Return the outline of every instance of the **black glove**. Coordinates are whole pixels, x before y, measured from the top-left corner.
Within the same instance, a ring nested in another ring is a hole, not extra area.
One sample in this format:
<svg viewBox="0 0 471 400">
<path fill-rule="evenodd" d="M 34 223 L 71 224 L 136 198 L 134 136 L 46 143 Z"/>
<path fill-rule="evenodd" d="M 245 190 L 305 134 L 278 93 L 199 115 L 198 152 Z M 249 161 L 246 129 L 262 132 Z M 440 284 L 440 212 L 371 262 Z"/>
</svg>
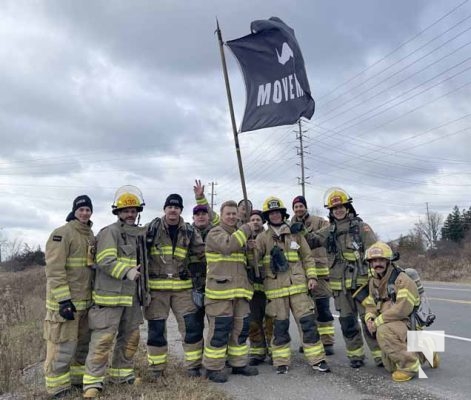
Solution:
<svg viewBox="0 0 471 400">
<path fill-rule="evenodd" d="M 64 319 L 69 320 L 74 320 L 74 312 L 76 312 L 77 311 L 75 306 L 72 302 L 71 300 L 64 300 L 66 301 L 59 302 L 59 313 Z"/>
<path fill-rule="evenodd" d="M 301 222 L 294 222 L 290 227 L 290 232 L 293 234 L 301 233 L 301 234 L 305 235 L 306 232 L 304 224 Z"/>
</svg>

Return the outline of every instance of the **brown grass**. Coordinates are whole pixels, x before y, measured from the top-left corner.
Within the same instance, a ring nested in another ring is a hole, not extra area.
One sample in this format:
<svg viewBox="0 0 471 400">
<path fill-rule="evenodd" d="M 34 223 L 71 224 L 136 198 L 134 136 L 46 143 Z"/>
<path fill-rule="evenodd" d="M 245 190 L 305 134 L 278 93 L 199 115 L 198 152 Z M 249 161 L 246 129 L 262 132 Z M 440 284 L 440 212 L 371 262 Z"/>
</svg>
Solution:
<svg viewBox="0 0 471 400">
<path fill-rule="evenodd" d="M 0 272 L 0 325 L 0 395 L 4 393 L 15 393 L 14 399 L 27 399 L 44 400 L 48 398 L 45 391 L 42 369 L 42 363 L 45 357 L 45 343 L 42 337 L 42 323 L 45 313 L 45 276 L 43 267 L 31 267 L 24 271 L 14 273 L 10 272 Z M 198 400 L 227 400 L 231 397 L 204 379 L 190 379 L 186 377 L 180 361 L 171 358 L 166 375 L 160 383 L 154 383 L 149 379 L 147 371 L 145 346 L 141 344 L 136 359 L 136 368 L 137 376 L 142 377 L 142 384 L 132 386 L 116 385 L 108 384 L 100 399 L 127 400 Z M 64 399 L 80 399 L 82 394 L 80 389 Z"/>
<path fill-rule="evenodd" d="M 446 256 L 428 257 L 413 256 L 401 258 L 399 266 L 410 267 L 417 269 L 422 280 L 452 282 L 471 282 L 471 263 L 469 258 L 467 259 L 461 256 L 445 255 Z"/>
</svg>

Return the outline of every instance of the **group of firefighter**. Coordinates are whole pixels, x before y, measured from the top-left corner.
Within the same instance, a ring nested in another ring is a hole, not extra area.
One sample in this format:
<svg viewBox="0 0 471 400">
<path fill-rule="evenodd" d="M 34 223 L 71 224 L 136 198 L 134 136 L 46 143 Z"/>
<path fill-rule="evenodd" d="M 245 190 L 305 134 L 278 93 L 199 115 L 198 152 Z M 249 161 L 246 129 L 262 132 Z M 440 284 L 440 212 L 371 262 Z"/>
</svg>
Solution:
<svg viewBox="0 0 471 400">
<path fill-rule="evenodd" d="M 290 313 L 294 317 L 300 336 L 300 350 L 313 370 L 323 373 L 331 372 L 325 357 L 334 354 L 334 321 L 329 300 L 333 297 L 346 347 L 346 354 L 353 369 L 364 366 L 366 341 L 375 364 L 390 371 L 394 381 L 408 381 L 416 375 L 423 360 L 423 355 L 407 351 L 407 332 L 410 328 L 410 315 L 420 302 L 416 283 L 403 271 L 395 275 L 393 297 L 388 289 L 394 269 L 392 249 L 385 243 L 378 241 L 371 227 L 360 219 L 347 192 L 339 188 L 330 188 L 323 201 L 329 212 L 328 219 L 309 214 L 306 198 L 299 195 L 292 200 L 293 216 L 290 221 L 287 209 L 280 198 L 268 197 L 259 210 L 253 209 L 250 200 L 224 201 L 218 214 L 210 207 L 204 193 L 204 186 L 197 179 L 194 188 L 196 204 L 193 209 L 193 224 L 185 222 L 181 216 L 184 207 L 181 195 L 170 194 L 163 205 L 164 215 L 140 226 L 140 215 L 145 205 L 141 192 L 137 187 L 128 185 L 117 189 L 112 207 L 116 221 L 100 230 L 95 238 L 92 228 L 93 201 L 85 194 L 74 199 L 66 224 L 52 231 L 46 246 L 47 301 L 43 336 L 47 342 L 45 369 L 46 388 L 51 398 L 60 398 L 68 395 L 74 386 L 83 387 L 83 398 L 98 398 L 106 382 L 135 385 L 141 379 L 135 376 L 133 359 L 140 341 L 140 325 L 147 319 L 147 346 L 148 374 L 151 380 L 158 380 L 164 375 L 168 359 L 167 322 L 170 310 L 174 314 L 182 340 L 185 367 L 189 377 L 205 376 L 213 382 L 226 383 L 228 366 L 232 374 L 251 376 L 258 375 L 257 365 L 266 362 L 272 364 L 277 374 L 286 374 L 291 363 Z M 437 367 L 439 361 L 436 354 L 432 367 Z M 206 324 L 207 336 L 202 337 Z"/>
</svg>

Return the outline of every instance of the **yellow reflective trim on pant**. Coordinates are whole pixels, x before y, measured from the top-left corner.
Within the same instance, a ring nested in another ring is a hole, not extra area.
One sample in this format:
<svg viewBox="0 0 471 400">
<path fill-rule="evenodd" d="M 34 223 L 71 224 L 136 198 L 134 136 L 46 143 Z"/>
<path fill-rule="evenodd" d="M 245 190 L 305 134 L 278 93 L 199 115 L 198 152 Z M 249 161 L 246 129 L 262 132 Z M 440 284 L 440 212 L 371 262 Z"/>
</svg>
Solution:
<svg viewBox="0 0 471 400">
<path fill-rule="evenodd" d="M 375 350 L 371 351 L 372 356 L 374 359 L 379 358 L 383 357 L 382 356 L 382 352 L 379 348 L 378 350 Z"/>
<path fill-rule="evenodd" d="M 226 357 L 227 348 L 226 347 L 218 348 L 213 349 L 208 347 L 205 347 L 204 350 L 204 356 L 208 358 L 217 359 L 222 359 Z"/>
<path fill-rule="evenodd" d="M 362 345 L 360 348 L 353 350 L 348 350 L 347 348 L 346 354 L 347 352 L 347 357 L 364 357 L 365 355 L 364 349 Z"/>
<path fill-rule="evenodd" d="M 192 280 L 185 280 L 163 279 L 153 279 L 149 281 L 149 288 L 152 290 L 175 290 L 192 289 Z"/>
<path fill-rule="evenodd" d="M 132 368 L 109 368 L 108 371 L 109 376 L 113 378 L 122 378 L 127 377 L 134 374 L 134 369 Z"/>
<path fill-rule="evenodd" d="M 46 382 L 46 386 L 49 388 L 54 388 L 71 385 L 70 384 L 70 374 L 71 373 L 67 372 L 65 373 L 60 375 L 52 376 L 46 376 L 45 378 Z"/>
<path fill-rule="evenodd" d="M 351 252 L 345 251 L 347 252 L 342 252 L 342 256 L 345 260 L 350 261 L 357 261 L 357 257 L 355 253 L 356 252 Z"/>
<path fill-rule="evenodd" d="M 282 288 L 276 289 L 269 289 L 271 290 L 266 289 L 265 292 L 267 299 L 272 299 L 284 297 L 301 293 L 307 293 L 307 285 L 305 284 L 301 284 L 297 285 L 293 285 L 289 287 Z"/>
<path fill-rule="evenodd" d="M 83 365 L 71 365 L 70 370 L 70 375 L 73 376 L 83 376 L 85 372 L 85 366 Z"/>
<path fill-rule="evenodd" d="M 418 359 L 417 359 L 415 363 L 409 367 L 401 367 L 401 370 L 409 372 L 413 372 L 417 373 L 419 371 L 420 363 Z"/>
<path fill-rule="evenodd" d="M 117 248 L 113 247 L 114 248 L 109 248 L 105 249 L 98 253 L 97 252 L 96 259 L 97 263 L 101 263 L 106 257 L 117 258 L 117 254 L 118 254 Z"/>
<path fill-rule="evenodd" d="M 103 376 L 93 376 L 88 374 L 84 374 L 83 381 L 83 385 L 89 385 L 98 383 L 102 384 L 104 380 L 105 377 Z"/>
<path fill-rule="evenodd" d="M 68 285 L 64 285 L 51 289 L 51 292 L 55 298 L 59 301 L 66 300 L 71 298 L 71 295 L 70 290 Z"/>
<path fill-rule="evenodd" d="M 249 350 L 249 354 L 252 355 L 264 355 L 267 353 L 267 349 L 264 347 L 250 347 Z"/>
<path fill-rule="evenodd" d="M 288 262 L 297 262 L 300 260 L 299 255 L 297 251 L 289 250 L 285 252 L 286 260 L 287 258 Z"/>
<path fill-rule="evenodd" d="M 243 231 L 239 229 L 237 231 L 233 233 L 233 236 L 236 237 L 237 240 L 240 246 L 243 247 L 247 241 L 247 237 L 244 231 Z"/>
<path fill-rule="evenodd" d="M 93 292 L 92 295 L 93 300 L 97 305 L 110 306 L 132 306 L 133 300 L 133 295 L 103 295 Z"/>
<path fill-rule="evenodd" d="M 193 351 L 188 351 L 184 353 L 185 357 L 185 361 L 194 361 L 199 360 L 201 359 L 203 354 L 203 350 L 201 349 Z"/>
<path fill-rule="evenodd" d="M 147 357 L 149 365 L 158 365 L 167 363 L 167 353 L 159 355 L 151 355 L 149 353 Z"/>
<path fill-rule="evenodd" d="M 409 290 L 405 288 L 402 288 L 398 290 L 396 297 L 396 299 L 405 298 L 410 304 L 414 306 L 418 306 L 420 303 L 420 299 L 412 294 Z"/>
<path fill-rule="evenodd" d="M 318 331 L 320 335 L 334 335 L 335 333 L 335 329 L 333 325 L 331 326 L 318 326 Z"/>
<path fill-rule="evenodd" d="M 229 255 L 223 255 L 219 253 L 206 252 L 206 255 L 205 253 L 207 263 L 228 262 L 232 262 L 243 263 L 245 266 L 247 262 L 246 258 L 245 253 L 237 252 L 232 253 Z"/>
<path fill-rule="evenodd" d="M 223 290 L 211 290 L 206 287 L 205 292 L 206 298 L 211 299 L 220 300 L 238 298 L 246 298 L 250 300 L 253 296 L 253 291 L 242 288 L 238 288 Z"/>
<path fill-rule="evenodd" d="M 87 267 L 87 258 L 85 257 L 67 257 L 65 266 L 66 268 L 70 268 Z"/>
<path fill-rule="evenodd" d="M 313 356 L 319 356 L 323 354 L 324 354 L 324 348 L 321 342 L 318 344 L 311 347 L 304 347 L 304 353 L 306 357 Z"/>
<path fill-rule="evenodd" d="M 248 355 L 249 350 L 249 346 L 247 345 L 242 345 L 240 346 L 228 346 L 228 355 L 233 356 L 244 356 Z"/>
<path fill-rule="evenodd" d="M 276 349 L 272 349 L 272 354 L 273 358 L 289 358 L 291 355 L 291 349 L 288 347 L 284 347 L 282 348 Z"/>
<path fill-rule="evenodd" d="M 336 280 L 330 279 L 329 283 L 331 290 L 342 290 L 342 285 L 340 280 Z"/>
</svg>

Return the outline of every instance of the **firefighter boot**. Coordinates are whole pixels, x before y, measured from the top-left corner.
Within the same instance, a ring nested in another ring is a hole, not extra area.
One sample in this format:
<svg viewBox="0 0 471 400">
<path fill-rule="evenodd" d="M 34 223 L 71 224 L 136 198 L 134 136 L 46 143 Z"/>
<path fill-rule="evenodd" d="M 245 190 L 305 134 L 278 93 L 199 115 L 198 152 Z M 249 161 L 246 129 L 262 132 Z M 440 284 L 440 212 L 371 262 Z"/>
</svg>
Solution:
<svg viewBox="0 0 471 400">
<path fill-rule="evenodd" d="M 99 392 L 101 391 L 97 388 L 88 388 L 90 389 L 86 389 L 83 395 L 83 398 L 86 399 L 94 399 L 99 397 Z"/>
<path fill-rule="evenodd" d="M 206 377 L 210 380 L 217 383 L 223 383 L 227 382 L 228 379 L 226 373 L 222 370 L 207 370 L 206 373 Z"/>
<path fill-rule="evenodd" d="M 396 382 L 403 382 L 411 380 L 415 375 L 416 374 L 404 371 L 397 370 L 392 373 L 392 379 Z"/>
</svg>

